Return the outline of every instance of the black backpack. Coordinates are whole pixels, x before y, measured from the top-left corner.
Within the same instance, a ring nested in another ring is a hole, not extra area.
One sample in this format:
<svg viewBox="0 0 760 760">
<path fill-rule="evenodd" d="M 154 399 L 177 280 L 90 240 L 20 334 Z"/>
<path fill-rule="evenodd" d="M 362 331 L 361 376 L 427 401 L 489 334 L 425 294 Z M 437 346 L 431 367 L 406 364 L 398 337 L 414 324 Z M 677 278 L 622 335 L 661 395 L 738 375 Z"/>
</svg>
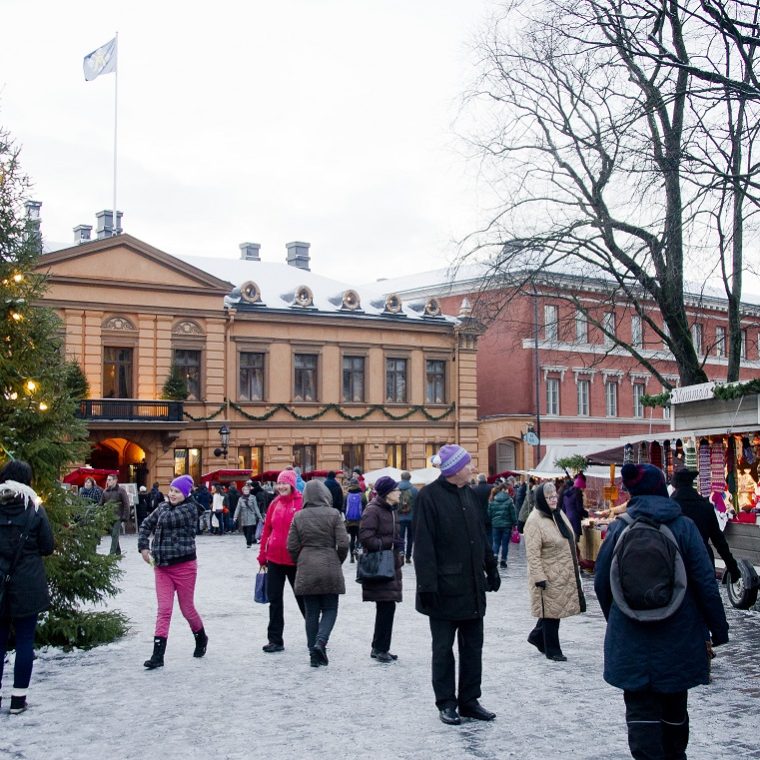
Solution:
<svg viewBox="0 0 760 760">
<path fill-rule="evenodd" d="M 687 580 L 685 567 L 676 538 L 667 526 L 645 516 L 634 518 L 627 514 L 619 516 L 629 524 L 620 534 L 613 552 L 610 574 L 611 589 L 614 601 L 624 615 L 641 622 L 657 622 L 669 618 L 681 606 L 686 592 Z"/>
</svg>

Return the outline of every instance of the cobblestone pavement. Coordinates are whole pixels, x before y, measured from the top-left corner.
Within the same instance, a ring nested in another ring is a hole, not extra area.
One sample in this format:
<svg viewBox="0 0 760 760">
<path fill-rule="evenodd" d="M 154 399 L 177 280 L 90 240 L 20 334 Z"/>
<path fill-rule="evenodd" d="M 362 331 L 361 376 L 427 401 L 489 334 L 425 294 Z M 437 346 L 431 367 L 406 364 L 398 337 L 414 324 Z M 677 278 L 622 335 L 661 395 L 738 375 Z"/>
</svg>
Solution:
<svg viewBox="0 0 760 760">
<path fill-rule="evenodd" d="M 533 623 L 528 607 L 524 545 L 513 545 L 500 592 L 488 595 L 482 703 L 499 717 L 490 724 L 468 721 L 457 727 L 444 726 L 438 719 L 430 683 L 430 643 L 427 619 L 413 610 L 414 570 L 410 564 L 404 567 L 404 601 L 397 610 L 393 644 L 399 662 L 383 666 L 368 657 L 375 605 L 361 603 L 360 586 L 353 582 L 354 565 L 345 564 L 347 587 L 329 649 L 330 667 L 310 669 L 302 622 L 290 592 L 286 592 L 286 651 L 271 656 L 260 651 L 266 640 L 267 607 L 251 602 L 257 548 L 247 550 L 241 535 L 219 537 L 203 536 L 198 539 L 199 575 L 197 602 L 211 640 L 204 660 L 192 659 L 193 640 L 176 608 L 164 668 L 148 673 L 141 665 L 150 652 L 155 606 L 152 572 L 137 554 L 134 535 L 124 538 L 122 593 L 109 603 L 127 613 L 133 624 L 129 635 L 117 643 L 88 652 L 44 651 L 37 662 L 29 695 L 30 710 L 19 716 L 0 715 L 0 759 L 57 760 L 158 757 L 162 760 L 205 760 L 361 758 L 409 760 L 477 758 L 481 760 L 564 758 L 593 759 L 628 758 L 622 694 L 602 680 L 602 646 L 605 624 L 593 593 L 591 577 L 584 577 L 589 605 L 587 614 L 562 622 L 560 633 L 568 663 L 550 663 L 524 641 Z M 691 737 L 689 759 L 760 758 L 756 713 L 760 707 L 760 613 L 728 609 L 732 643 L 718 650 L 711 685 L 690 691 Z M 6 706 L 12 681 L 5 675 L 3 695 Z"/>
</svg>

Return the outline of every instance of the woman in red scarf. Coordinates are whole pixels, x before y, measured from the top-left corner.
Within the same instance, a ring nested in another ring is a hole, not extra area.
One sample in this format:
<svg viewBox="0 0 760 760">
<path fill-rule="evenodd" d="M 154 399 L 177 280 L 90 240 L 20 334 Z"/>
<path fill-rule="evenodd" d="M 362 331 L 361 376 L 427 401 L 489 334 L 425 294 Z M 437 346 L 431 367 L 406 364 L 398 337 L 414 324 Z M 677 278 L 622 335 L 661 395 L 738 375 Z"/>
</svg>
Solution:
<svg viewBox="0 0 760 760">
<path fill-rule="evenodd" d="M 263 651 L 268 653 L 284 651 L 283 632 L 284 628 L 283 601 L 284 587 L 286 578 L 293 589 L 297 567 L 287 549 L 287 539 L 291 524 L 295 515 L 302 507 L 302 495 L 296 488 L 296 473 L 292 470 L 284 470 L 278 475 L 276 487 L 277 495 L 268 507 L 260 544 L 260 550 L 258 558 L 259 566 L 267 568 L 267 591 L 269 603 L 268 643 L 263 646 Z M 303 616 L 305 614 L 303 599 L 296 594 L 296 600 Z"/>
</svg>

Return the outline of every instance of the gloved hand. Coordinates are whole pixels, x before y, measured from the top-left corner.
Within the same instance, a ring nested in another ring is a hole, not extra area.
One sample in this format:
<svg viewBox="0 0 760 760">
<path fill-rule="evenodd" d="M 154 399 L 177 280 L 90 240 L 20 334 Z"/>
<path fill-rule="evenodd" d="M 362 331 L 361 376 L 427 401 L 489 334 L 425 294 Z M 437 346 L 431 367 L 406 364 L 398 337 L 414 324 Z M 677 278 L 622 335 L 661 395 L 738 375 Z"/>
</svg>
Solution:
<svg viewBox="0 0 760 760">
<path fill-rule="evenodd" d="M 535 583 L 535 586 L 543 590 L 547 589 L 547 582 L 546 580 L 542 580 Z"/>
<path fill-rule="evenodd" d="M 495 592 L 499 590 L 501 583 L 501 578 L 498 571 L 498 567 L 491 567 L 487 572 L 487 590 L 491 592 Z"/>
<path fill-rule="evenodd" d="M 425 608 L 432 609 L 437 606 L 438 596 L 437 592 L 419 592 L 419 597 L 421 605 Z"/>
<path fill-rule="evenodd" d="M 734 582 L 740 578 L 741 578 L 741 572 L 738 565 L 735 559 L 731 566 L 727 566 L 727 570 L 729 573 L 731 581 Z"/>
</svg>

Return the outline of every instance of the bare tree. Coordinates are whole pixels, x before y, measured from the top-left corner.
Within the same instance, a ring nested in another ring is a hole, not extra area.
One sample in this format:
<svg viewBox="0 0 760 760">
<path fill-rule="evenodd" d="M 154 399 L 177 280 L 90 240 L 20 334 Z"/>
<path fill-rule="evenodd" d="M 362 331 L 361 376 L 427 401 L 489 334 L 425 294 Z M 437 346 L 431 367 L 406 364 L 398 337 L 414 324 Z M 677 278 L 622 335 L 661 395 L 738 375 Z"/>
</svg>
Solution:
<svg viewBox="0 0 760 760">
<path fill-rule="evenodd" d="M 729 303 L 730 380 L 738 377 L 740 337 L 739 314 L 746 206 L 758 209 L 753 191 L 759 170 L 751 153 L 757 131 L 757 100 L 748 89 L 734 87 L 736 81 L 752 85 L 754 48 L 744 41 L 741 53 L 726 43 L 725 33 L 691 0 L 673 3 L 644 0 L 550 0 L 531 6 L 516 0 L 482 40 L 482 80 L 468 101 L 476 108 L 481 138 L 474 140 L 490 179 L 504 199 L 486 226 L 468 238 L 470 256 L 484 253 L 492 272 L 508 280 L 519 272 L 546 279 L 547 272 L 559 271 L 608 281 L 611 301 L 628 304 L 675 357 L 683 385 L 706 381 L 702 358 L 693 346 L 684 298 L 684 272 L 696 273 L 703 282 L 712 272 L 720 272 Z M 715 82 L 695 75 L 692 68 L 708 71 L 723 66 L 723 80 Z M 637 349 L 611 335 L 639 361 L 653 369 Z M 663 319 L 654 318 L 650 302 L 654 301 Z M 604 324 L 589 311 L 590 320 L 604 331 Z"/>
</svg>

